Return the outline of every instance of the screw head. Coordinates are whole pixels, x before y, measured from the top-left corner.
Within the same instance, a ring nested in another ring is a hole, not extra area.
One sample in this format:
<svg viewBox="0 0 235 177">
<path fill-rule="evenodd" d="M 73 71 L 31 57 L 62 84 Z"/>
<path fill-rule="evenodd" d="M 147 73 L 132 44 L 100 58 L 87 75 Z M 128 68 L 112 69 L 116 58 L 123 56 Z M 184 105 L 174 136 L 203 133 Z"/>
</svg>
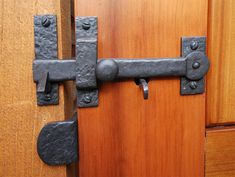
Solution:
<svg viewBox="0 0 235 177">
<path fill-rule="evenodd" d="M 194 69 L 198 69 L 200 67 L 200 63 L 198 62 L 194 62 L 192 65 L 192 66 Z"/>
<path fill-rule="evenodd" d="M 192 41 L 190 45 L 190 47 L 192 50 L 196 50 L 198 47 L 198 42 L 196 41 Z"/>
<path fill-rule="evenodd" d="M 43 27 L 49 27 L 51 23 L 50 19 L 47 19 L 49 18 L 45 16 L 43 17 L 42 18 L 41 23 Z"/>
<path fill-rule="evenodd" d="M 45 94 L 44 99 L 46 101 L 50 101 L 51 99 L 51 95 L 49 94 Z"/>
<path fill-rule="evenodd" d="M 89 95 L 85 95 L 83 101 L 83 102 L 87 104 L 90 103 L 91 103 L 92 99 L 93 98 Z"/>
<path fill-rule="evenodd" d="M 91 25 L 89 22 L 83 22 L 82 27 L 85 31 L 86 30 L 90 29 Z"/>
<path fill-rule="evenodd" d="M 198 85 L 197 86 L 197 82 L 193 81 L 192 82 L 191 81 L 189 85 L 191 89 L 196 89 Z"/>
</svg>

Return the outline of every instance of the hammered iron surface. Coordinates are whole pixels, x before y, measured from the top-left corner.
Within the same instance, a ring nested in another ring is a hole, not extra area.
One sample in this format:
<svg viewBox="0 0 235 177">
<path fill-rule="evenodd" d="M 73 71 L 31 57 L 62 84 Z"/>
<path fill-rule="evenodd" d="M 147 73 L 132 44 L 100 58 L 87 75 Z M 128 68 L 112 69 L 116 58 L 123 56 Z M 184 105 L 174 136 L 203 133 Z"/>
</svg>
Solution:
<svg viewBox="0 0 235 177">
<path fill-rule="evenodd" d="M 43 127 L 39 135 L 37 143 L 37 150 L 40 157 L 46 164 L 51 165 L 60 165 L 69 164 L 77 160 L 77 143 L 78 135 L 77 118 L 77 114 L 74 114 L 73 118 L 69 120 L 55 122 L 49 123 Z"/>
<path fill-rule="evenodd" d="M 34 30 L 35 56 L 35 60 L 55 60 L 58 58 L 57 45 L 57 27 L 56 16 L 54 15 L 40 15 L 38 16 L 34 16 Z M 51 89 L 49 93 L 41 93 L 37 92 L 37 104 L 40 105 L 54 105 L 59 103 L 59 89 L 58 84 L 54 83 L 52 84 L 51 85 Z M 48 20 L 50 22 L 49 26 L 45 27 L 41 24 L 44 19 Z"/>
</svg>

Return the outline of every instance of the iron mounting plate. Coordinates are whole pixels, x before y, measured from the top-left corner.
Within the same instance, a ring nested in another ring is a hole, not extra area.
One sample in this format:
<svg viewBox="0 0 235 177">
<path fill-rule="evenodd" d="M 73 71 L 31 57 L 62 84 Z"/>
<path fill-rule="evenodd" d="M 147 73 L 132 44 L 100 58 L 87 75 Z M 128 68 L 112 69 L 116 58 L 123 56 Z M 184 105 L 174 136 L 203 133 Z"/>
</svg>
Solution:
<svg viewBox="0 0 235 177">
<path fill-rule="evenodd" d="M 34 16 L 34 33 L 35 53 L 35 60 L 57 60 L 58 58 L 57 45 L 57 25 L 56 16 L 54 15 L 37 15 L 39 16 Z M 46 93 L 37 92 L 37 104 L 40 105 L 55 105 L 59 103 L 59 87 L 57 83 L 52 83 L 50 92 Z M 47 25 L 43 26 L 43 23 L 47 23 Z M 37 86 L 38 88 L 38 83 Z"/>
<path fill-rule="evenodd" d="M 77 103 L 78 107 L 91 107 L 98 106 L 98 93 L 96 77 L 95 68 L 96 70 L 97 56 L 97 17 L 76 17 L 75 26 L 76 24 L 76 74 L 77 96 Z"/>
<path fill-rule="evenodd" d="M 186 57 L 189 54 L 195 51 L 199 51 L 205 53 L 206 53 L 206 37 L 182 37 L 181 46 L 181 53 L 182 57 Z M 180 94 L 183 95 L 190 95 L 204 93 L 204 89 L 205 85 L 204 80 L 204 76 L 202 79 L 198 80 L 190 80 L 185 77 L 181 77 L 180 84 Z M 194 41 L 197 46 L 194 48 L 193 49 L 192 44 L 194 43 Z"/>
</svg>

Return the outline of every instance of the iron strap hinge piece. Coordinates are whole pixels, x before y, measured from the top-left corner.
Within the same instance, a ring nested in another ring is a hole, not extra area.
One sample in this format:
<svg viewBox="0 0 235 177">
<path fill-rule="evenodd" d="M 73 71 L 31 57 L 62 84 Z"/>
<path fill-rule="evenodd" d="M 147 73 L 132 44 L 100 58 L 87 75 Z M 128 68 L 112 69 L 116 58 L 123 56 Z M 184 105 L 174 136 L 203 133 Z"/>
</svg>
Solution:
<svg viewBox="0 0 235 177">
<path fill-rule="evenodd" d="M 183 95 L 203 93 L 204 91 L 204 77 L 209 68 L 209 61 L 205 53 L 206 49 L 206 37 L 183 37 L 181 43 L 181 58 L 157 58 L 135 59 L 114 58 L 106 59 L 97 59 L 97 17 L 76 17 L 76 55 L 75 59 L 65 60 L 57 60 L 57 47 L 56 24 L 55 16 L 49 15 L 35 16 L 35 48 L 36 58 L 33 64 L 33 72 L 34 80 L 37 84 L 38 105 L 58 104 L 58 83 L 70 80 L 74 80 L 76 82 L 77 92 L 77 103 L 78 107 L 92 107 L 98 105 L 98 91 L 97 82 L 113 81 L 123 79 L 137 79 L 138 83 L 143 90 L 144 98 L 148 99 L 148 84 L 146 79 L 156 77 L 177 76 L 181 77 L 181 86 L 180 93 Z M 45 19 L 49 20 L 50 24 L 45 25 Z"/>
</svg>

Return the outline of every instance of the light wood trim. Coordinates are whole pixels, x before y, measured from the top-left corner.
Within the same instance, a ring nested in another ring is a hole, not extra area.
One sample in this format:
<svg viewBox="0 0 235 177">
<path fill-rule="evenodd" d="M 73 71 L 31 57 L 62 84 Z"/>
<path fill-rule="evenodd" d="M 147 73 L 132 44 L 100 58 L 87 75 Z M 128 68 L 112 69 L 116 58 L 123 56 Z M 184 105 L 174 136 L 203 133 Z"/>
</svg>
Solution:
<svg viewBox="0 0 235 177">
<path fill-rule="evenodd" d="M 207 76 L 207 125 L 220 124 L 235 124 L 235 66 L 235 49 L 234 51 L 235 45 L 235 0 L 209 0 L 208 41 L 208 55 L 211 62 L 211 66 L 209 72 Z"/>
<path fill-rule="evenodd" d="M 71 53 L 70 10 L 70 0 L 26 0 L 22 1 L 16 0 L 1 0 L 0 5 L 0 94 L 0 177 L 66 177 L 66 167 L 62 166 L 52 167 L 44 164 L 39 158 L 36 151 L 36 145 L 38 134 L 41 129 L 47 122 L 63 120 L 65 116 L 64 94 L 63 87 L 60 87 L 60 105 L 56 106 L 50 106 L 38 107 L 36 103 L 36 90 L 32 75 L 32 62 L 34 58 L 34 39 L 33 16 L 43 14 L 56 14 L 58 23 L 58 52 L 60 58 L 69 57 Z"/>
<path fill-rule="evenodd" d="M 206 154 L 206 177 L 234 177 L 235 175 L 235 125 L 234 127 L 224 128 L 220 128 L 212 129 L 214 128 L 207 129 L 206 134 L 206 148 L 205 146 Z"/>
</svg>

